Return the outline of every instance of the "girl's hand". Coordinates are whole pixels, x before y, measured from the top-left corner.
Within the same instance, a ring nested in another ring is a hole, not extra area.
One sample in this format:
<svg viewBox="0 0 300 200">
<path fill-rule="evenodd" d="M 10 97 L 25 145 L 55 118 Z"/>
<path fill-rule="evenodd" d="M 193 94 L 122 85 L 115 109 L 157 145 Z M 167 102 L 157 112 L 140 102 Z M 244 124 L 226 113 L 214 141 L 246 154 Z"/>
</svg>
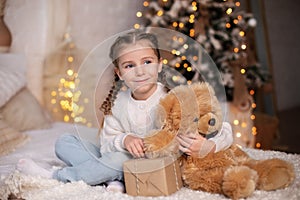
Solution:
<svg viewBox="0 0 300 200">
<path fill-rule="evenodd" d="M 133 156 L 136 158 L 139 158 L 144 157 L 144 150 L 143 140 L 141 138 L 131 135 L 127 135 L 124 140 L 124 145 L 125 147 L 131 154 Z"/>
<path fill-rule="evenodd" d="M 177 139 L 179 143 L 179 148 L 182 152 L 194 157 L 198 157 L 202 158 L 206 156 L 208 154 L 215 151 L 215 143 L 212 141 L 206 139 L 197 133 L 187 133 L 186 135 L 182 135 L 182 134 L 177 136 Z"/>
</svg>

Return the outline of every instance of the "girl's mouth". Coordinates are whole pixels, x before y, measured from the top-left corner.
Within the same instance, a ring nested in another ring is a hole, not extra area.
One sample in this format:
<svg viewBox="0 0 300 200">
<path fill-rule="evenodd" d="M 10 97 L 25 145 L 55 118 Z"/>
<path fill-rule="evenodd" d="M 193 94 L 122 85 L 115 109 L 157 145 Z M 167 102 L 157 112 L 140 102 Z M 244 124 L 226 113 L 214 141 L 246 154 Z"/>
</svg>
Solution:
<svg viewBox="0 0 300 200">
<path fill-rule="evenodd" d="M 142 83 L 147 81 L 149 79 L 143 79 L 141 80 L 137 80 L 134 82 L 138 83 Z"/>
</svg>

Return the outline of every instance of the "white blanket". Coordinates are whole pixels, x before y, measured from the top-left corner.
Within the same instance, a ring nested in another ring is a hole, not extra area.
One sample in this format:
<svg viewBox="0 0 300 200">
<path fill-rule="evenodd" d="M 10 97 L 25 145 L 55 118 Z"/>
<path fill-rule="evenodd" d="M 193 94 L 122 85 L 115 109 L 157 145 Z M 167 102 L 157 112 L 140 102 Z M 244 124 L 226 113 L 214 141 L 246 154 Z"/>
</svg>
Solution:
<svg viewBox="0 0 300 200">
<path fill-rule="evenodd" d="M 28 132 L 32 140 L 24 146 L 13 153 L 0 158 L 0 170 L 1 176 L 0 195 L 0 199 L 6 199 L 11 192 L 19 197 L 30 200 L 39 200 L 48 199 L 55 200 L 76 199 L 80 200 L 85 199 L 89 200 L 110 199 L 158 199 L 163 200 L 172 199 L 184 200 L 200 199 L 219 200 L 228 198 L 221 195 L 192 190 L 184 188 L 169 196 L 159 197 L 133 197 L 126 194 L 109 192 L 105 191 L 105 186 L 90 186 L 81 181 L 77 182 L 64 184 L 58 181 L 28 176 L 21 174 L 14 170 L 15 163 L 22 157 L 30 157 L 45 167 L 50 167 L 51 165 L 60 166 L 63 164 L 54 156 L 54 143 L 56 138 L 61 134 L 67 132 L 72 133 L 76 133 L 89 140 L 96 141 L 95 137 L 97 130 L 79 126 L 75 127 L 73 125 L 61 123 L 55 123 L 51 129 L 41 130 Z M 276 151 L 267 151 L 252 149 L 244 149 L 248 154 L 254 158 L 259 159 L 278 158 L 286 160 L 294 164 L 296 174 L 296 178 L 292 185 L 287 188 L 269 192 L 256 190 L 252 196 L 246 199 L 253 200 L 300 200 L 300 154 L 288 154 Z"/>
</svg>

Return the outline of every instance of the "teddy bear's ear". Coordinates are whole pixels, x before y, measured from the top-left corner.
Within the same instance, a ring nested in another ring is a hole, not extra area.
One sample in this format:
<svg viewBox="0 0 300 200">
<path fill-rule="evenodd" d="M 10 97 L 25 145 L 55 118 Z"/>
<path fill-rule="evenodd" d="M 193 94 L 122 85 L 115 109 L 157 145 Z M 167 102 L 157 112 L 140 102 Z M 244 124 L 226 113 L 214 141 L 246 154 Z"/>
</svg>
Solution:
<svg viewBox="0 0 300 200">
<path fill-rule="evenodd" d="M 170 122 L 170 121 L 172 117 L 175 113 L 174 112 L 175 104 L 177 103 L 178 105 L 178 101 L 176 97 L 173 93 L 168 93 L 165 97 L 161 99 L 158 106 L 157 106 L 156 125 L 159 128 L 161 128 L 166 125 L 166 123 Z"/>
</svg>

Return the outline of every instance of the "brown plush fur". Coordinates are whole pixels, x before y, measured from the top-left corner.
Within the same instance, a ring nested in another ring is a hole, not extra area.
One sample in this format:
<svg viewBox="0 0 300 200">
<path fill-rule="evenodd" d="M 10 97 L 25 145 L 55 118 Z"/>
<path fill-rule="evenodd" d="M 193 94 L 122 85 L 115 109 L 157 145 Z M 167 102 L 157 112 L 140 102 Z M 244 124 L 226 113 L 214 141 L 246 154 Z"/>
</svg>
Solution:
<svg viewBox="0 0 300 200">
<path fill-rule="evenodd" d="M 210 154 L 203 158 L 197 158 L 186 155 L 181 155 L 179 151 L 178 144 L 175 138 L 178 133 L 183 134 L 189 131 L 198 131 L 199 134 L 208 134 L 220 130 L 223 121 L 220 105 L 210 85 L 206 83 L 195 83 L 189 86 L 178 86 L 173 89 L 160 101 L 157 118 L 157 123 L 161 129 L 153 132 L 150 137 L 144 139 L 146 156 L 152 158 L 167 156 L 171 154 L 180 156 L 182 177 L 185 186 L 195 190 L 201 190 L 209 192 L 222 194 L 233 199 L 244 198 L 250 196 L 255 189 L 268 190 L 273 190 L 286 187 L 293 181 L 295 176 L 293 166 L 285 161 L 279 159 L 257 160 L 252 159 L 243 151 L 238 146 L 234 145 L 227 149 L 219 152 Z M 210 119 L 214 119 L 215 123 L 209 123 Z"/>
</svg>

